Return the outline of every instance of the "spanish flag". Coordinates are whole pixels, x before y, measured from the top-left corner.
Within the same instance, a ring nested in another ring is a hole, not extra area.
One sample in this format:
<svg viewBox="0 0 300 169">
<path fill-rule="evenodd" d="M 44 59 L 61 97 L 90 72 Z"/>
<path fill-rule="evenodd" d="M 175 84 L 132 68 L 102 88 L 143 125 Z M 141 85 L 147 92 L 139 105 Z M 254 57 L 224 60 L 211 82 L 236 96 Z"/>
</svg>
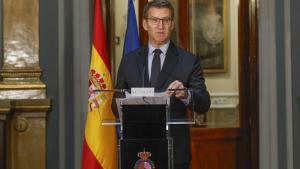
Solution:
<svg viewBox="0 0 300 169">
<path fill-rule="evenodd" d="M 102 121 L 109 119 L 115 119 L 111 109 L 112 98 L 113 94 L 108 92 L 93 92 L 96 90 L 111 90 L 113 87 L 110 71 L 110 67 L 107 49 L 106 46 L 105 34 L 101 8 L 101 0 L 94 0 L 94 14 L 93 39 L 91 55 L 91 60 L 89 74 L 89 91 L 88 110 L 86 122 L 85 135 L 83 144 L 82 163 L 82 169 L 117 169 L 117 145 L 116 130 L 114 126 L 102 126 Z"/>
</svg>

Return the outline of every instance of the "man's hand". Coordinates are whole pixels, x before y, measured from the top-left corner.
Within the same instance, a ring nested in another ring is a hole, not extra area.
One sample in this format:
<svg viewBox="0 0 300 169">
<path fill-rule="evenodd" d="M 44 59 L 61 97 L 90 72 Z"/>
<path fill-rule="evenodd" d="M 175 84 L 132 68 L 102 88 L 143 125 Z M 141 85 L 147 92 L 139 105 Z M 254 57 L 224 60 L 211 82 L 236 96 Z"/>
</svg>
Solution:
<svg viewBox="0 0 300 169">
<path fill-rule="evenodd" d="M 168 86 L 170 87 L 168 87 L 166 92 L 167 96 L 171 96 L 173 95 L 178 98 L 181 99 L 186 99 L 188 96 L 188 92 L 185 90 L 175 90 L 178 89 L 185 89 L 185 88 L 182 82 L 181 82 L 177 80 L 175 81 L 174 81 Z"/>
</svg>

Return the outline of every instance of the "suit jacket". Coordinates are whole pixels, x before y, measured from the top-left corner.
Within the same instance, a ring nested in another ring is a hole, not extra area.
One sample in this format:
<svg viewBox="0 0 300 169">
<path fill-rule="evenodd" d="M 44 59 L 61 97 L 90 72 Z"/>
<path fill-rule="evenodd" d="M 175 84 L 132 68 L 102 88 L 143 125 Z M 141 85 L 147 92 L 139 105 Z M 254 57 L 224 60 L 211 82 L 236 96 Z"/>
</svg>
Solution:
<svg viewBox="0 0 300 169">
<path fill-rule="evenodd" d="M 186 88 L 192 89 L 191 93 L 193 97 L 189 105 L 185 105 L 182 101 L 174 97 L 171 98 L 171 118 L 186 118 L 186 110 L 187 106 L 193 106 L 194 111 L 199 112 L 206 112 L 210 106 L 210 99 L 209 94 L 206 89 L 205 82 L 199 59 L 192 54 L 184 50 L 177 47 L 171 42 L 167 51 L 165 60 L 161 71 L 159 75 L 155 89 L 157 92 L 165 91 L 173 81 L 178 80 L 182 82 Z M 150 85 L 148 73 L 148 45 L 146 45 L 130 53 L 122 58 L 119 68 L 117 81 L 115 89 L 129 89 L 133 87 L 149 87 Z M 172 125 L 170 128 L 170 134 L 173 139 L 174 157 L 174 163 L 186 163 L 190 161 L 189 126 L 187 125 Z"/>
</svg>

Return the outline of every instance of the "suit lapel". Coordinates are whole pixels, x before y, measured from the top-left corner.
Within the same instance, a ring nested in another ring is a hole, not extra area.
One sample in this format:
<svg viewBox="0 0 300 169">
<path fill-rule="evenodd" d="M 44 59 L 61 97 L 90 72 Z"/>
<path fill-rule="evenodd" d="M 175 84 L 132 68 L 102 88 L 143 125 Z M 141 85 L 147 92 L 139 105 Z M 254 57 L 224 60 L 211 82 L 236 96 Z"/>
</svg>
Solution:
<svg viewBox="0 0 300 169">
<path fill-rule="evenodd" d="M 157 83 L 156 86 L 157 89 L 161 89 L 164 84 L 165 84 L 167 79 L 168 79 L 169 75 L 171 75 L 173 70 L 179 59 L 178 56 L 178 54 L 176 46 L 171 42 L 170 43 L 170 44 L 166 54 L 166 57 L 161 71 L 158 77 Z"/>
<path fill-rule="evenodd" d="M 147 60 L 148 54 L 148 45 L 144 45 L 141 50 L 140 50 L 137 58 L 136 59 L 136 60 L 140 74 L 141 74 L 141 77 L 145 79 L 142 79 L 141 84 L 142 87 L 149 87 L 150 85 L 148 71 L 148 58 Z"/>
</svg>

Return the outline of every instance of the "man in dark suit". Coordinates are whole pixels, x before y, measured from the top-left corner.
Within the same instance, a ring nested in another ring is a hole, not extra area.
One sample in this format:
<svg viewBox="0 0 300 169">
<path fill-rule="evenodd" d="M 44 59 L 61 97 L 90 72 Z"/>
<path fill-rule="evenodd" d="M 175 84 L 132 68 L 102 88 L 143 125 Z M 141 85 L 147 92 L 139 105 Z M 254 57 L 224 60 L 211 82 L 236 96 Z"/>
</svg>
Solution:
<svg viewBox="0 0 300 169">
<path fill-rule="evenodd" d="M 187 108 L 193 106 L 194 111 L 201 113 L 206 112 L 210 106 L 210 99 L 208 91 L 206 89 L 205 82 L 199 59 L 192 54 L 175 46 L 170 40 L 171 33 L 174 28 L 174 10 L 170 2 L 163 0 L 154 0 L 145 5 L 143 13 L 143 27 L 148 33 L 149 43 L 123 57 L 119 68 L 116 89 L 129 89 L 133 87 L 155 87 L 155 91 L 160 92 L 165 92 L 167 96 L 171 96 L 171 118 L 176 118 L 181 119 L 187 117 Z M 174 153 L 174 169 L 188 169 L 190 161 L 190 146 L 189 125 L 172 125 L 170 128 L 170 135 L 173 139 Z M 192 90 L 184 90 L 169 90 L 172 89 L 185 89 L 187 88 Z"/>
</svg>

